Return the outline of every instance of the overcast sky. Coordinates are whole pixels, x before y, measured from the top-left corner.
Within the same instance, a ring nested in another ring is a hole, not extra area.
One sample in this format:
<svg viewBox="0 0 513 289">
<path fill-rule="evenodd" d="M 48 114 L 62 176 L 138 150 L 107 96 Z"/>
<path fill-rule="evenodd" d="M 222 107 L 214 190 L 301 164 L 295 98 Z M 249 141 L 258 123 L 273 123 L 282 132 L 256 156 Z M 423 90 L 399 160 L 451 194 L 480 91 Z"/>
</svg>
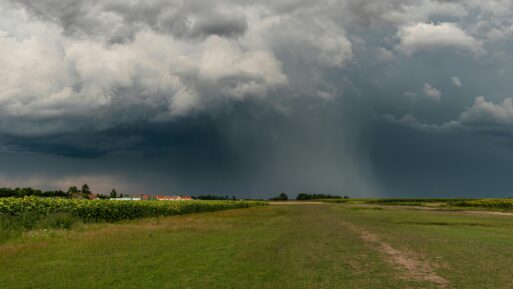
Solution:
<svg viewBox="0 0 513 289">
<path fill-rule="evenodd" d="M 0 186 L 31 186 L 46 189 L 62 189 L 87 182 L 94 192 L 105 193 L 113 187 L 124 193 L 213 193 L 266 198 L 278 192 L 311 192 L 366 196 L 436 197 L 513 196 L 513 0 L 343 0 L 315 1 L 293 0 L 264 1 L 228 0 L 213 1 L 199 0 L 0 0 Z"/>
</svg>

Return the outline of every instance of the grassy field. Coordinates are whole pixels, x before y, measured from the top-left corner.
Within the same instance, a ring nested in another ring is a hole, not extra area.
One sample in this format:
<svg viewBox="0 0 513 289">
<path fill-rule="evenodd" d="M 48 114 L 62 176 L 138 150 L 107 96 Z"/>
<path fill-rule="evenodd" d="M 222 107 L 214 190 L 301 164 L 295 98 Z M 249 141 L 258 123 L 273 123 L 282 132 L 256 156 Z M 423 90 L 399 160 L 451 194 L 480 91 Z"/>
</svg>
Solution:
<svg viewBox="0 0 513 289">
<path fill-rule="evenodd" d="M 36 230 L 25 233 L 21 237 L 0 244 L 0 288 L 513 288 L 513 215 L 502 215 L 485 212 L 442 211 L 367 205 L 363 206 L 332 203 L 305 203 L 293 205 L 280 203 L 270 206 L 188 215 L 136 220 L 113 224 L 83 224 L 69 230 Z"/>
</svg>

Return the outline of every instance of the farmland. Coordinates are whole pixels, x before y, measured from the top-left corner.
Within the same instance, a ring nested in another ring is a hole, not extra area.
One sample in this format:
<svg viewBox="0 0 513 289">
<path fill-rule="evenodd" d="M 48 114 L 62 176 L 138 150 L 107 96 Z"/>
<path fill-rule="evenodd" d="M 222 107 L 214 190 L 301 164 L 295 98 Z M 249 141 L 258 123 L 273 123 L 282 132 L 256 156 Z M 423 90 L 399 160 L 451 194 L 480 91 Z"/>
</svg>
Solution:
<svg viewBox="0 0 513 289">
<path fill-rule="evenodd" d="M 258 205 L 263 205 L 263 202 L 249 201 L 181 201 L 177 202 L 141 201 L 137 202 L 133 201 L 104 201 L 100 200 L 94 201 L 79 199 L 42 198 L 32 197 L 27 197 L 23 198 L 0 198 L 0 214 L 10 215 L 16 217 L 27 213 L 31 213 L 43 216 L 54 213 L 68 213 L 78 217 L 85 221 L 106 221 L 111 222 L 134 218 L 165 216 L 230 209 L 239 208 L 245 208 Z"/>
<path fill-rule="evenodd" d="M 97 200 L 29 197 L 19 198 L 9 197 L 0 199 L 0 242 L 21 235 L 25 230 L 42 229 L 68 229 L 79 223 L 112 222 L 147 217 L 156 217 L 215 211 L 240 208 L 247 208 L 255 206 L 265 205 L 267 203 L 254 201 L 137 201 L 113 201 Z"/>
<path fill-rule="evenodd" d="M 116 223 L 85 223 L 70 229 L 34 230 L 0 244 L 0 283 L 3 288 L 298 288 L 511 288 L 513 271 L 513 216 L 506 213 L 423 209 L 372 204 L 324 203 L 297 203 L 292 206 L 283 202 L 268 206 L 186 215 L 128 220 Z"/>
</svg>

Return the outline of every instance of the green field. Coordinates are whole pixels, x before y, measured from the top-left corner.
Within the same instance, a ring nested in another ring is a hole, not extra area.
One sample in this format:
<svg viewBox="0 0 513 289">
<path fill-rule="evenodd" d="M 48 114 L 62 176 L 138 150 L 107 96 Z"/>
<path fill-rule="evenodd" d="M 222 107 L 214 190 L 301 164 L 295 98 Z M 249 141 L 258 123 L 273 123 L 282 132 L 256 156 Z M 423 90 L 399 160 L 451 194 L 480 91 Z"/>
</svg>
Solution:
<svg viewBox="0 0 513 289">
<path fill-rule="evenodd" d="M 433 210 L 425 210 L 377 205 L 361 205 L 330 203 L 279 203 L 269 206 L 176 216 L 134 220 L 111 224 L 81 224 L 66 230 L 30 230 L 19 237 L 0 243 L 0 288 L 9 288 L 513 288 L 513 215 L 490 212 Z"/>
</svg>

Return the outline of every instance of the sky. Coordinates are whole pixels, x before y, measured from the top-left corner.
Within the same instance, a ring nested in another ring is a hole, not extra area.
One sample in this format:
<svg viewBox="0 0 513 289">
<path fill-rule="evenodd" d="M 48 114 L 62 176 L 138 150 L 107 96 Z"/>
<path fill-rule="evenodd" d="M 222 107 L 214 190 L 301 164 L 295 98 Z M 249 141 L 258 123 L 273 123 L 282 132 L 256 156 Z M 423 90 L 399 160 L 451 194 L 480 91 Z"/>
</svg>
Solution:
<svg viewBox="0 0 513 289">
<path fill-rule="evenodd" d="M 0 187 L 30 186 L 45 189 L 62 189 L 87 182 L 94 193 L 107 193 L 113 188 L 126 193 L 149 193 L 218 194 L 265 198 L 284 192 L 328 193 L 358 197 L 490 197 L 513 196 L 513 0 L 333 0 L 217 1 L 195 0 L 0 0 Z"/>
</svg>

